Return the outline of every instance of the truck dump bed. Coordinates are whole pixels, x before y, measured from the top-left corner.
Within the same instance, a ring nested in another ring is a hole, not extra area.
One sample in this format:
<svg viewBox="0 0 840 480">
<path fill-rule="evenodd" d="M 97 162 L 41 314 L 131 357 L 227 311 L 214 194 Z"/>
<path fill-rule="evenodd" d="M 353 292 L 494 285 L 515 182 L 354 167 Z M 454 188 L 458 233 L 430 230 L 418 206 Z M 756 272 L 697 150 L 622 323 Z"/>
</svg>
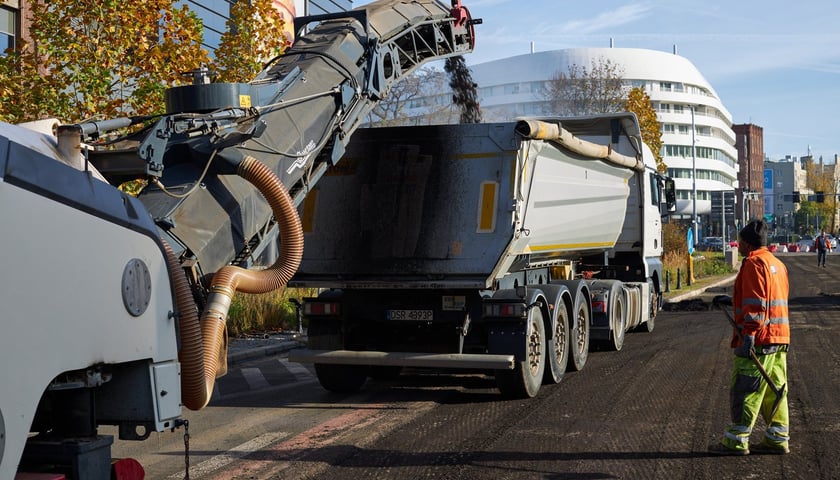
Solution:
<svg viewBox="0 0 840 480">
<path fill-rule="evenodd" d="M 516 122 L 505 123 L 364 129 L 357 132 L 342 160 L 327 172 L 300 207 L 305 237 L 304 259 L 290 286 L 349 288 L 486 288 L 516 266 L 559 258 L 570 258 L 612 248 L 618 239 L 624 220 L 632 170 L 572 152 L 550 141 L 525 139 L 515 132 Z M 618 131 L 614 123 L 591 121 L 562 125 L 590 141 L 609 145 L 612 131 Z M 634 152 L 625 136 L 611 147 L 633 157 Z"/>
</svg>

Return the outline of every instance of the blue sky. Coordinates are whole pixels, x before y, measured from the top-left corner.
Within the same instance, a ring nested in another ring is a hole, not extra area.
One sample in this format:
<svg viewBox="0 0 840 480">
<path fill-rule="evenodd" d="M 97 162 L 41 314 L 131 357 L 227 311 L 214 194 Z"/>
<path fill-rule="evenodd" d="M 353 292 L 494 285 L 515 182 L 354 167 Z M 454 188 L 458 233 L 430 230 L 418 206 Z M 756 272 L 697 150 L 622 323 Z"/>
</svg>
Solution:
<svg viewBox="0 0 840 480">
<path fill-rule="evenodd" d="M 840 113 L 840 4 L 830 0 L 781 1 L 777 0 L 656 0 L 648 1 L 576 0 L 461 0 L 475 18 L 482 18 L 484 23 L 476 27 L 476 50 L 465 57 L 469 65 L 531 52 L 531 41 L 536 51 L 581 47 L 609 47 L 611 38 L 615 47 L 650 49 L 677 53 L 691 61 L 711 84 L 732 116 L 733 123 L 753 123 L 763 128 L 765 155 L 774 161 L 787 155 L 802 156 L 810 153 L 831 163 L 840 150 L 840 124 L 834 120 Z M 354 1 L 354 7 L 371 2 Z"/>
</svg>

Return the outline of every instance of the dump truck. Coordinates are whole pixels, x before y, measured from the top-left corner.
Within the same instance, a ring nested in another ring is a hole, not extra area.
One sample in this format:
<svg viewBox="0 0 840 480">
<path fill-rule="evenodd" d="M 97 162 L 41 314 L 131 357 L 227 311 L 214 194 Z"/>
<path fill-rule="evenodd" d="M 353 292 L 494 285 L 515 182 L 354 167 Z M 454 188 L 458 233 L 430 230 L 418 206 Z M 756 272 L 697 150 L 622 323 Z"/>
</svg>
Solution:
<svg viewBox="0 0 840 480">
<path fill-rule="evenodd" d="M 47 118 L 22 125 L 0 124 L 0 221 L 4 248 L 0 256 L 0 302 L 4 310 L 0 354 L 0 479 L 13 479 L 17 472 L 53 472 L 74 479 L 110 479 L 112 436 L 99 434 L 100 425 L 114 425 L 122 440 L 144 440 L 152 433 L 189 427 L 182 419 L 182 407 L 197 411 L 208 405 L 216 378 L 226 372 L 226 317 L 235 292 L 262 293 L 282 287 L 297 269 L 303 247 L 303 235 L 296 207 L 332 164 L 337 162 L 356 129 L 395 83 L 428 61 L 466 54 L 473 50 L 475 22 L 458 0 L 447 6 L 433 0 L 380 0 L 348 12 L 294 19 L 295 39 L 290 48 L 247 83 L 213 83 L 206 68 L 192 72 L 193 83 L 167 89 L 165 113 L 155 116 L 134 116 L 64 124 Z M 149 183 L 136 197 L 117 187 L 139 178 Z"/>
<path fill-rule="evenodd" d="M 481 371 L 493 375 L 500 392 L 511 397 L 535 397 L 542 384 L 559 382 L 567 370 L 581 370 L 586 363 L 591 341 L 619 351 L 629 330 L 653 331 L 662 296 L 662 216 L 675 207 L 674 182 L 657 171 L 652 153 L 642 141 L 638 121 L 632 112 L 580 118 L 532 118 L 513 122 L 367 129 L 358 131 L 340 163 L 332 167 L 299 206 L 307 248 L 290 286 L 321 289 L 319 296 L 304 299 L 301 309 L 308 326 L 308 346 L 289 353 L 292 361 L 313 364 L 321 385 L 329 391 L 350 392 L 361 388 L 368 377 L 392 377 L 404 367 Z"/>
</svg>

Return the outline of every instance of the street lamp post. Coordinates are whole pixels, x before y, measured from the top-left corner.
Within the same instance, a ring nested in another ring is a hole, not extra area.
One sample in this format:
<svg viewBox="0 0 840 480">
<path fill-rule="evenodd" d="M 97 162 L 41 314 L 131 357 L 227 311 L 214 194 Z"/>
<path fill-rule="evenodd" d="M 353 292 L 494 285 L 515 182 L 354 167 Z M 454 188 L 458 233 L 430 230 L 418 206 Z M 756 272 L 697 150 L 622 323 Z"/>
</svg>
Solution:
<svg viewBox="0 0 840 480">
<path fill-rule="evenodd" d="M 693 237 L 696 245 L 698 240 L 697 221 L 697 200 L 696 177 L 696 153 L 695 122 L 695 115 L 694 106 L 690 105 L 689 107 L 691 115 L 691 134 L 692 150 L 691 148 L 692 156 L 692 221 Z"/>
</svg>

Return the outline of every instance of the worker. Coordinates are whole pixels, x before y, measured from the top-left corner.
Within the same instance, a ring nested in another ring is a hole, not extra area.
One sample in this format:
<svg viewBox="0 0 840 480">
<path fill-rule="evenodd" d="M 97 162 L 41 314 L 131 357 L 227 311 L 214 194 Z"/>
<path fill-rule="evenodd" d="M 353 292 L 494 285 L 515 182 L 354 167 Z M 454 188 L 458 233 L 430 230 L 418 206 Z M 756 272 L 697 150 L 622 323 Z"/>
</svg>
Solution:
<svg viewBox="0 0 840 480">
<path fill-rule="evenodd" d="M 815 248 L 817 252 L 817 257 L 818 267 L 822 266 L 824 269 L 826 262 L 826 254 L 830 249 L 830 244 L 827 236 L 823 230 L 815 240 Z"/>
<path fill-rule="evenodd" d="M 739 232 L 738 251 L 744 258 L 735 281 L 732 303 L 736 328 L 731 343 L 735 354 L 730 385 L 730 404 L 731 422 L 725 431 L 722 441 L 709 447 L 710 453 L 721 455 L 750 455 L 749 437 L 759 414 L 764 418 L 767 428 L 760 444 L 752 447 L 753 453 L 789 454 L 789 419 L 787 397 L 784 391 L 776 409 L 772 412 L 777 400 L 774 390 L 768 386 L 750 355 L 751 349 L 776 386 L 787 384 L 787 355 L 790 338 L 788 300 L 789 292 L 788 274 L 785 265 L 767 249 L 767 224 L 761 219 L 749 221 Z"/>
</svg>

